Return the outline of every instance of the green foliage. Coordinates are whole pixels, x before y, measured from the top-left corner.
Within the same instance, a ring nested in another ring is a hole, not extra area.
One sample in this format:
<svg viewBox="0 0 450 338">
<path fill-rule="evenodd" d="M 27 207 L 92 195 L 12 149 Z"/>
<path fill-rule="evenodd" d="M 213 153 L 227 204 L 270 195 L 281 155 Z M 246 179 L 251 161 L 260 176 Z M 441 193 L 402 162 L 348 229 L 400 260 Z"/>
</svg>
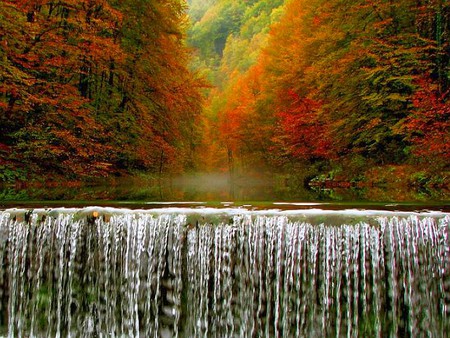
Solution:
<svg viewBox="0 0 450 338">
<path fill-rule="evenodd" d="M 192 21 L 196 22 L 200 20 L 204 15 L 206 11 L 216 3 L 219 1 L 217 0 L 189 0 L 187 1 L 189 8 L 189 16 Z"/>
<path fill-rule="evenodd" d="M 18 180 L 22 180 L 22 181 L 26 179 L 26 171 L 22 169 L 20 169 L 14 168 L 10 166 L 0 165 L 0 185 L 2 182 L 7 183 L 12 183 Z"/>
<path fill-rule="evenodd" d="M 202 69 L 206 67 L 211 75 L 210 79 L 213 84 L 222 87 L 227 84 L 233 71 L 244 72 L 257 61 L 261 48 L 265 45 L 270 25 L 278 20 L 284 1 L 280 0 L 273 1 L 261 0 L 251 1 L 218 0 L 210 2 L 209 7 L 203 7 L 202 17 L 196 16 L 197 1 L 191 1 L 190 17 L 192 21 L 192 26 L 189 32 L 188 43 L 200 52 L 200 60 L 192 65 L 196 69 Z M 213 95 L 212 99 L 222 94 Z"/>
</svg>

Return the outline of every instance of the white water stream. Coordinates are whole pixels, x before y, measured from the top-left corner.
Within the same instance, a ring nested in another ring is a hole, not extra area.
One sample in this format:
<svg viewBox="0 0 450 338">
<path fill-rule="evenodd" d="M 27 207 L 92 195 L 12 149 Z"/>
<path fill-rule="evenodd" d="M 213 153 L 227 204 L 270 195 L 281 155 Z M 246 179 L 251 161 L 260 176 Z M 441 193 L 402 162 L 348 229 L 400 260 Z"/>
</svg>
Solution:
<svg viewBox="0 0 450 338">
<path fill-rule="evenodd" d="M 12 209 L 0 212 L 0 335 L 11 337 L 35 336 L 40 337 L 138 337 L 328 337 L 396 337 L 445 337 L 450 330 L 450 263 L 449 239 L 450 215 L 443 213 L 397 213 L 373 211 L 334 211 L 306 210 L 286 212 L 272 211 L 255 212 L 243 209 L 159 209 L 135 211 L 109 208 L 28 210 Z"/>
</svg>

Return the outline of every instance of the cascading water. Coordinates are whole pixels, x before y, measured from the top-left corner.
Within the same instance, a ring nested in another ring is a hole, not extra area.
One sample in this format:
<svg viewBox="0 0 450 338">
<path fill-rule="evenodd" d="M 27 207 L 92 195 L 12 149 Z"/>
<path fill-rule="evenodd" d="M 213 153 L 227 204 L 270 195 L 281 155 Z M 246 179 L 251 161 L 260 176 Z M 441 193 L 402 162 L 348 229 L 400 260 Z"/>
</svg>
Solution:
<svg viewBox="0 0 450 338">
<path fill-rule="evenodd" d="M 147 337 L 304 337 L 312 336 L 352 337 L 365 335 L 369 337 L 408 336 L 445 337 L 450 330 L 449 316 L 450 288 L 449 215 L 444 213 L 371 213 L 355 215 L 342 212 L 306 211 L 294 213 L 274 212 L 253 212 L 243 209 L 178 209 L 135 211 L 115 209 L 88 208 L 28 211 L 12 209 L 0 212 L 0 334 L 12 337 L 138 336 Z M 338 224 L 332 218 L 337 215 L 349 219 Z"/>
</svg>

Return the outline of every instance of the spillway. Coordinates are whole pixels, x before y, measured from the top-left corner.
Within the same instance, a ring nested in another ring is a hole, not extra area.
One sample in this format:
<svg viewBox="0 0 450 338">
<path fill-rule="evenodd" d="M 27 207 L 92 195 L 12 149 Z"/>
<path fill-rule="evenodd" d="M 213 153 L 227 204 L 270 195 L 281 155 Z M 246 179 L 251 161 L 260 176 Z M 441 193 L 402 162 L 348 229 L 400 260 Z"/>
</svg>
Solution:
<svg viewBox="0 0 450 338">
<path fill-rule="evenodd" d="M 79 209 L 7 209 L 0 212 L 0 335 L 11 337 L 106 337 L 307 337 L 316 335 L 322 337 L 394 337 L 444 337 L 450 330 L 449 214 L 438 212 L 329 211 L 323 210 L 271 211 L 254 211 L 243 209 L 178 208 L 135 210 L 107 208 L 83 208 Z"/>
</svg>

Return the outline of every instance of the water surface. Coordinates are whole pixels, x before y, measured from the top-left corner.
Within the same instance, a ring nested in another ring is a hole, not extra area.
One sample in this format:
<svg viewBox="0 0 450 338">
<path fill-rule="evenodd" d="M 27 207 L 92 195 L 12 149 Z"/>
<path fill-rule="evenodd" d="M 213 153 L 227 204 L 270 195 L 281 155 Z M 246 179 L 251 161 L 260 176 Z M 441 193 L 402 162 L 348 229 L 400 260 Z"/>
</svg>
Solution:
<svg viewBox="0 0 450 338">
<path fill-rule="evenodd" d="M 320 189 L 311 187 L 294 177 L 284 175 L 240 177 L 231 180 L 228 174 L 207 174 L 203 175 L 189 175 L 149 179 L 133 178 L 93 182 L 89 184 L 77 182 L 54 182 L 50 184 L 34 184 L 0 187 L 0 207 L 19 206 L 35 207 L 40 206 L 78 206 L 97 205 L 135 208 L 150 207 L 164 207 L 168 205 L 197 207 L 206 206 L 218 207 L 231 205 L 258 208 L 275 208 L 286 209 L 319 207 L 324 208 L 345 208 L 352 207 L 369 209 L 408 210 L 424 210 L 428 209 L 449 210 L 450 193 L 446 190 L 438 191 L 420 190 L 395 187 L 379 187 Z"/>
</svg>

